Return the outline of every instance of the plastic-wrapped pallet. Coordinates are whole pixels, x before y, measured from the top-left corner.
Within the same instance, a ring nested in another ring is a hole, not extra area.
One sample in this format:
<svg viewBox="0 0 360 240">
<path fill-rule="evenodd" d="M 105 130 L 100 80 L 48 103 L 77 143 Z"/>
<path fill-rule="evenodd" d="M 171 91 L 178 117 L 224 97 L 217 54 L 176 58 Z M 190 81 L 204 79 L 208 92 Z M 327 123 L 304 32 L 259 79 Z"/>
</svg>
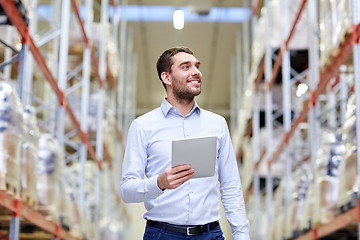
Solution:
<svg viewBox="0 0 360 240">
<path fill-rule="evenodd" d="M 322 66 L 326 63 L 332 54 L 337 52 L 337 48 L 347 32 L 351 31 L 351 11 L 351 1 L 347 0 L 336 0 L 338 1 L 321 0 L 319 3 L 320 40 L 320 61 Z"/>
<path fill-rule="evenodd" d="M 270 239 L 272 240 L 276 240 L 281 239 L 285 236 L 285 232 L 284 211 L 284 181 L 281 181 L 280 184 L 276 190 L 274 194 L 274 202 L 273 221 L 271 222 L 271 226 Z"/>
<path fill-rule="evenodd" d="M 85 234 L 88 239 L 94 239 L 96 229 L 95 224 L 98 205 L 97 202 L 96 188 L 97 184 L 98 168 L 96 164 L 92 161 L 87 161 L 85 165 L 85 172 L 84 201 L 84 206 L 78 206 L 80 195 L 80 172 L 82 171 L 80 163 L 74 163 L 70 166 L 66 166 L 65 171 L 65 187 L 71 199 L 71 205 L 74 211 L 71 220 L 71 231 L 75 234 L 79 234 L 81 231 L 81 229 L 86 229 Z"/>
<path fill-rule="evenodd" d="M 250 223 L 254 221 L 254 203 L 254 196 L 253 194 L 249 194 L 249 196 L 247 198 L 246 203 L 247 203 L 245 207 L 246 207 L 247 217 Z M 252 223 L 250 226 L 250 238 L 253 239 L 254 237 L 254 232 L 258 229 L 254 229 L 254 227 Z"/>
<path fill-rule="evenodd" d="M 294 180 L 294 184 L 293 192 L 290 204 L 290 218 L 289 216 L 290 231 L 292 232 L 292 236 L 295 237 L 299 236 L 302 232 L 300 224 L 305 209 L 306 197 L 308 190 L 309 178 L 310 170 L 307 164 L 305 163 L 295 170 L 293 180 Z"/>
<path fill-rule="evenodd" d="M 242 173 L 240 174 L 242 177 L 242 187 L 244 190 L 245 191 L 250 188 L 253 177 L 254 165 L 252 154 L 252 141 L 250 138 L 246 138 L 243 142 L 243 159 L 242 170 L 241 168 Z"/>
<path fill-rule="evenodd" d="M 108 110 L 106 113 L 106 120 L 105 120 L 103 125 L 104 133 L 104 143 L 104 147 L 109 155 L 110 159 L 114 160 L 116 157 L 117 138 L 117 134 L 115 129 L 116 123 L 116 121 L 114 113 L 111 112 L 113 111 Z"/>
<path fill-rule="evenodd" d="M 41 133 L 39 139 L 39 149 L 38 176 L 37 189 L 39 206 L 39 211 L 50 218 L 51 220 L 56 221 L 60 221 L 60 215 L 59 208 L 60 210 L 61 190 L 61 185 L 64 162 L 64 158 L 57 141 L 51 134 L 45 133 Z"/>
<path fill-rule="evenodd" d="M 347 107 L 347 111 L 345 116 L 345 120 L 344 127 L 342 135 L 344 147 L 343 156 L 343 160 L 340 164 L 339 169 L 339 178 L 340 186 L 339 197 L 337 205 L 340 210 L 343 211 L 349 210 L 351 208 L 356 206 L 358 189 L 360 185 L 356 182 L 357 172 L 357 160 L 356 137 L 356 119 L 355 112 L 356 108 L 355 101 L 355 93 L 349 97 Z"/>
<path fill-rule="evenodd" d="M 316 163 L 316 171 L 315 202 L 315 209 L 313 221 L 315 225 L 328 223 L 334 218 L 338 211 L 337 206 L 339 191 L 338 166 L 342 160 L 342 154 L 341 156 L 343 146 L 339 136 L 332 133 L 326 131 L 322 131 L 323 135 L 322 138 L 323 140 L 318 152 Z"/>
<path fill-rule="evenodd" d="M 89 139 L 95 139 L 97 127 L 97 108 L 98 108 L 97 104 L 99 101 L 99 94 L 95 93 L 91 93 L 89 97 L 89 106 L 87 118 L 88 128 Z M 77 119 L 80 119 L 81 107 L 81 96 L 76 94 L 72 94 L 67 97 L 68 99 L 69 104 L 75 115 Z M 69 117 L 68 114 L 65 118 L 65 131 L 70 131 L 74 129 L 73 122 Z"/>
<path fill-rule="evenodd" d="M 36 206 L 38 201 L 37 194 L 37 177 L 38 153 L 38 144 L 40 132 L 38 126 L 34 108 L 31 106 L 26 106 L 24 113 L 25 130 L 24 137 L 24 141 L 22 145 L 21 160 L 21 194 L 23 201 L 34 207 Z"/>
<path fill-rule="evenodd" d="M 267 239 L 268 235 L 267 230 L 270 227 L 267 221 L 266 200 L 264 195 L 260 195 L 260 211 L 258 212 L 259 216 L 258 222 L 259 226 L 254 226 L 254 224 L 250 224 L 250 238 L 254 240 L 257 236 L 258 239 Z M 255 210 L 254 212 L 255 197 L 256 196 L 252 195 L 248 197 L 248 198 L 246 206 L 247 210 L 247 216 L 250 222 L 254 222 L 255 220 Z"/>
<path fill-rule="evenodd" d="M 110 170 L 109 165 L 107 162 L 103 162 L 102 167 L 102 173 L 101 204 L 99 207 L 100 209 L 100 230 L 102 235 L 101 239 L 110 239 L 107 235 L 109 228 L 109 227 L 112 222 L 114 218 L 113 214 L 116 210 L 111 208 L 117 205 L 115 205 L 116 197 L 115 199 L 115 194 L 112 193 L 113 189 L 112 186 L 112 182 L 109 182 L 109 178 L 111 173 L 111 168 Z M 110 207 L 110 212 L 109 210 Z"/>
<path fill-rule="evenodd" d="M 18 96 L 15 89 L 10 82 L 0 81 L 0 190 L 8 190 L 11 194 L 18 195 L 20 192 L 20 150 L 24 131 L 23 120 L 23 110 Z"/>
<path fill-rule="evenodd" d="M 310 230 L 312 225 L 313 214 L 315 210 L 314 208 L 315 206 L 315 185 L 313 180 L 314 178 L 312 173 L 309 173 L 308 178 L 308 188 L 305 199 L 305 203 L 304 210 L 301 217 L 300 222 L 300 226 L 299 227 L 301 232 L 306 232 Z"/>
<path fill-rule="evenodd" d="M 283 8 L 284 4 L 279 0 L 272 0 L 269 4 L 269 9 L 263 8 L 261 12 L 261 16 L 257 22 L 254 40 L 254 44 L 252 48 L 252 60 L 253 58 L 252 66 L 258 66 L 262 57 L 263 57 L 265 49 L 265 41 L 269 41 L 270 47 L 274 49 L 279 49 L 283 43 L 283 27 L 284 23 L 283 14 Z M 305 8 L 297 24 L 295 32 L 288 46 L 290 50 L 308 49 L 308 38 L 307 15 L 307 11 Z M 288 9 L 290 17 L 289 24 L 291 24 L 294 22 L 297 12 L 300 7 L 301 1 L 294 0 L 290 0 L 289 9 Z M 266 25 L 267 13 L 268 15 L 270 10 L 270 27 L 269 36 L 267 37 Z"/>
<path fill-rule="evenodd" d="M 65 167 L 64 172 L 64 176 L 65 182 L 64 180 L 65 190 L 66 192 L 69 197 L 70 202 L 69 206 L 71 210 L 71 214 L 67 217 L 69 218 L 70 231 L 73 235 L 74 236 L 81 237 L 82 231 L 82 226 L 79 208 L 78 204 L 79 198 L 79 172 L 80 170 L 76 163 L 72 165 L 66 166 Z"/>
</svg>

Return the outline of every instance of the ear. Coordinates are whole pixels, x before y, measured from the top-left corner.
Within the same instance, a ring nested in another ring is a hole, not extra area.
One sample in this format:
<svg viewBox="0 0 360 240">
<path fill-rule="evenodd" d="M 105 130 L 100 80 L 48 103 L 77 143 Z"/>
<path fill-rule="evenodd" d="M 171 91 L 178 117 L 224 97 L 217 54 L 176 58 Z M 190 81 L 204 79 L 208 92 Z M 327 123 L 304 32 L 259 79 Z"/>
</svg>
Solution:
<svg viewBox="0 0 360 240">
<path fill-rule="evenodd" d="M 162 72 L 161 74 L 161 78 L 163 82 L 167 85 L 171 85 L 170 74 L 167 72 Z"/>
</svg>

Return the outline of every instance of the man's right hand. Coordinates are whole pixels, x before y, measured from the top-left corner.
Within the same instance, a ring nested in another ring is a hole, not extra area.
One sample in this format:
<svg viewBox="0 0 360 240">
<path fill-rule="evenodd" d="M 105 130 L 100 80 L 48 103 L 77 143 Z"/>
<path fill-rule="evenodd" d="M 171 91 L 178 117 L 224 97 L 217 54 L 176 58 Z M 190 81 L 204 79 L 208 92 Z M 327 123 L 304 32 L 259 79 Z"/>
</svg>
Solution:
<svg viewBox="0 0 360 240">
<path fill-rule="evenodd" d="M 184 165 L 181 165 L 165 169 L 158 177 L 157 179 L 157 183 L 160 189 L 164 190 L 165 189 L 174 189 L 178 187 L 194 176 L 194 169 L 188 164 Z"/>
</svg>

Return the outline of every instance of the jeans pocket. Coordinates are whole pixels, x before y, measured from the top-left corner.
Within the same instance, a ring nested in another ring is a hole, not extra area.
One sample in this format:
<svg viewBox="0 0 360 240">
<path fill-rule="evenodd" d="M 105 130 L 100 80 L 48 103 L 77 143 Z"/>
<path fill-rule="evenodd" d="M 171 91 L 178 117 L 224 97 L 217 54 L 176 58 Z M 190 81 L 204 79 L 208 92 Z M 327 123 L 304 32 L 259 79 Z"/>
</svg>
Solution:
<svg viewBox="0 0 360 240">
<path fill-rule="evenodd" d="M 213 239 L 220 240 L 224 240 L 223 233 L 219 225 L 218 227 L 217 227 L 210 231 L 210 233 L 213 238 Z"/>
<path fill-rule="evenodd" d="M 143 238 L 143 240 L 158 240 L 160 237 L 162 229 L 157 228 L 149 226 L 146 226 Z"/>
</svg>

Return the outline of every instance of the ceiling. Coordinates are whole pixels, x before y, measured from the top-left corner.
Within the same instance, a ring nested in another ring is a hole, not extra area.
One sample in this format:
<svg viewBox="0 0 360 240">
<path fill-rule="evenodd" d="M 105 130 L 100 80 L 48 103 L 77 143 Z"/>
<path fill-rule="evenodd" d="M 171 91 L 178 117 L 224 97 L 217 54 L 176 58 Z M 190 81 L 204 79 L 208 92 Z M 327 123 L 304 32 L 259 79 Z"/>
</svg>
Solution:
<svg viewBox="0 0 360 240">
<path fill-rule="evenodd" d="M 186 22 L 185 18 L 185 27 L 181 30 L 174 29 L 171 21 L 167 22 L 150 22 L 148 21 L 128 22 L 128 26 L 133 30 L 133 48 L 138 57 L 137 90 L 137 115 L 142 114 L 154 108 L 159 107 L 162 100 L 166 94 L 165 90 L 157 76 L 155 64 L 158 58 L 164 50 L 176 46 L 186 46 L 193 50 L 197 59 L 201 62 L 201 71 L 203 75 L 202 92 L 196 99 L 201 107 L 205 108 L 220 114 L 227 118 L 229 117 L 230 99 L 230 65 L 231 56 L 235 54 L 235 45 L 236 33 L 241 26 L 241 23 L 218 22 Z M 130 5 L 165 5 L 180 6 L 189 6 L 193 1 L 178 1 L 174 0 L 170 1 L 151 0 L 147 1 L 134 0 L 127 3 Z M 212 6 L 225 7 L 242 7 L 242 1 L 232 0 L 221 1 L 220 0 L 211 1 Z"/>
</svg>

